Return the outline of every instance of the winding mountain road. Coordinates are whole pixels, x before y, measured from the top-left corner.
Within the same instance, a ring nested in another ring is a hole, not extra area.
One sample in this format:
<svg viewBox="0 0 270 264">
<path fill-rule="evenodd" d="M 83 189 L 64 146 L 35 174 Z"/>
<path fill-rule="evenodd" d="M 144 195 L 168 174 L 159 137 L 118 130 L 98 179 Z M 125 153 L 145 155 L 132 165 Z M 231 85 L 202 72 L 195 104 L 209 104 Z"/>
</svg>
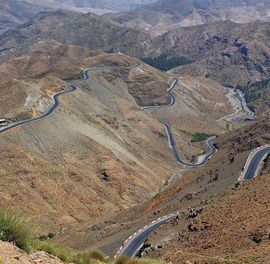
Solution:
<svg viewBox="0 0 270 264">
<path fill-rule="evenodd" d="M 159 227 L 167 222 L 176 218 L 179 216 L 179 212 L 174 213 L 160 218 L 141 229 L 128 238 L 120 248 L 114 257 L 116 258 L 121 255 L 132 257 L 136 256 L 144 244 L 144 243 L 150 234 Z M 270 145 L 258 148 L 251 153 L 248 158 L 244 169 L 238 181 L 248 180 L 252 180 L 257 176 L 261 166 L 262 162 L 270 153 Z"/>
<path fill-rule="evenodd" d="M 215 140 L 216 136 L 209 137 L 206 141 L 206 143 L 209 148 L 209 152 L 199 157 L 198 161 L 194 163 L 190 163 L 183 160 L 180 155 L 177 148 L 171 128 L 171 127 L 167 122 L 160 120 L 161 123 L 164 127 L 166 131 L 170 148 L 171 148 L 178 163 L 190 168 L 194 168 L 202 166 L 206 164 L 208 160 L 212 157 L 217 150 L 214 145 L 213 142 Z M 148 110 L 160 108 L 166 108 L 174 106 L 176 104 L 176 100 L 173 91 L 178 83 L 179 83 L 179 79 L 175 79 L 171 85 L 167 90 L 170 96 L 171 100 L 169 104 L 165 105 L 150 105 L 142 107 L 143 110 Z"/>
<path fill-rule="evenodd" d="M 178 212 L 162 217 L 154 221 L 148 225 L 138 231 L 128 238 L 120 248 L 114 257 L 115 258 L 121 255 L 131 257 L 135 257 L 138 253 L 140 249 L 150 234 L 159 227 L 169 221 L 174 219 L 178 217 L 179 212 Z M 166 131 L 170 148 L 171 148 L 178 163 L 180 163 L 190 168 L 193 168 L 203 166 L 214 154 L 217 150 L 214 145 L 213 142 L 216 136 L 212 136 L 205 141 L 209 148 L 209 152 L 205 154 L 200 157 L 201 161 L 194 163 L 189 163 L 185 161 L 181 158 L 176 145 L 171 129 L 170 125 L 164 121 L 160 121 L 164 127 Z M 176 100 L 174 94 L 173 96 L 173 92 L 178 82 L 176 78 L 171 86 L 167 90 L 171 97 L 171 101 L 169 104 L 160 106 L 154 105 L 149 105 L 141 108 L 144 110 L 172 107 L 176 104 Z"/>
<path fill-rule="evenodd" d="M 264 159 L 269 155 L 270 151 L 270 145 L 265 145 L 267 146 L 260 147 L 251 152 L 248 158 L 244 167 L 244 169 L 239 179 L 239 181 L 247 180 L 251 180 L 255 178 L 258 174 L 261 168 L 261 165 Z"/>
<path fill-rule="evenodd" d="M 151 233 L 152 232 L 165 223 L 178 217 L 179 212 L 178 212 L 162 217 L 152 222 L 148 225 L 138 231 L 128 238 L 120 248 L 114 257 L 116 258 L 121 255 L 132 257 L 136 256 L 146 240 Z M 207 139 L 206 143 L 210 149 L 209 152 L 202 157 L 201 161 L 194 164 L 189 163 L 182 160 L 178 151 L 173 135 L 171 131 L 171 127 L 164 121 L 160 121 L 166 130 L 168 138 L 169 145 L 173 151 L 175 157 L 178 162 L 188 167 L 192 168 L 201 166 L 205 165 L 208 160 L 212 157 L 217 150 L 214 145 L 213 140 L 217 137 L 215 136 L 211 137 Z M 260 168 L 262 162 L 270 152 L 270 145 L 258 148 L 251 153 L 247 161 L 243 172 L 239 179 L 239 180 L 248 180 L 252 179 L 256 177 Z M 171 96 L 171 103 L 166 106 L 147 106 L 142 109 L 160 108 L 173 106 L 176 102 L 175 98 L 172 92 L 178 82 L 176 80 L 168 90 Z M 248 117 L 254 117 L 254 113 L 249 109 L 245 101 L 244 96 L 240 96 L 242 101 L 242 106 Z"/>
<path fill-rule="evenodd" d="M 176 218 L 179 214 L 179 212 L 177 212 L 166 216 L 162 217 L 152 222 L 148 225 L 141 229 L 136 232 L 125 241 L 123 246 L 120 248 L 115 256 L 115 258 L 120 255 L 128 256 L 131 257 L 135 257 L 138 253 L 143 245 L 147 237 L 155 230 L 162 225 Z"/>
<path fill-rule="evenodd" d="M 129 237 L 120 248 L 115 256 L 123 255 L 133 257 L 137 254 L 147 238 L 152 232 L 162 225 L 178 217 L 180 212 L 176 212 L 157 219 L 139 230 Z M 173 151 L 176 159 L 179 163 L 192 168 L 202 166 L 212 157 L 217 150 L 212 141 L 217 137 L 215 136 L 208 138 L 206 142 L 209 148 L 209 152 L 202 156 L 201 161 L 193 164 L 182 160 L 178 151 L 176 145 L 170 126 L 164 121 L 160 121 L 166 130 L 169 144 Z M 270 152 L 270 145 L 258 148 L 251 153 L 247 161 L 242 174 L 238 180 L 250 180 L 257 176 L 261 163 Z M 71 84 L 68 90 L 59 92 L 53 95 L 52 100 L 52 104 L 48 111 L 42 115 L 31 119 L 23 120 L 0 128 L 0 133 L 7 131 L 22 125 L 42 120 L 49 117 L 53 114 L 60 104 L 59 99 L 60 96 L 74 91 L 78 88 L 75 85 Z M 158 106 L 151 105 L 143 107 L 144 110 L 158 108 L 172 107 L 176 104 L 176 100 L 172 92 L 179 81 L 175 79 L 171 86 L 167 90 L 171 97 L 171 101 L 168 105 Z M 250 110 L 246 104 L 243 104 L 243 108 L 247 113 L 248 116 L 254 116 L 254 113 Z M 82 80 L 86 80 L 90 78 L 90 69 L 84 69 L 84 76 Z"/>
<path fill-rule="evenodd" d="M 205 165 L 208 160 L 212 157 L 217 150 L 213 143 L 213 142 L 216 138 L 216 136 L 213 136 L 207 139 L 206 142 L 206 143 L 209 148 L 209 152 L 201 156 L 201 161 L 198 160 L 196 163 L 191 163 L 187 162 L 182 159 L 181 158 L 176 145 L 173 135 L 171 131 L 171 127 L 164 121 L 161 121 L 161 122 L 165 128 L 165 129 L 167 133 L 169 145 L 172 150 L 173 150 L 175 158 L 176 158 L 177 162 L 182 164 L 188 167 L 192 168 L 199 167 Z"/>
<path fill-rule="evenodd" d="M 78 88 L 72 84 L 71 84 L 68 90 L 59 92 L 54 94 L 52 97 L 52 104 L 46 113 L 38 117 L 33 118 L 20 121 L 16 122 L 13 123 L 3 127 L 0 127 L 0 133 L 10 130 L 14 128 L 22 125 L 27 124 L 34 122 L 43 120 L 46 118 L 50 117 L 55 111 L 58 107 L 60 103 L 59 101 L 59 97 L 62 95 L 73 92 L 74 91 Z M 86 69 L 82 72 L 84 73 L 84 77 L 80 80 L 86 80 L 90 78 L 90 69 Z"/>
<path fill-rule="evenodd" d="M 176 86 L 178 82 L 178 81 L 179 80 L 175 79 L 172 84 L 167 90 L 168 94 L 169 92 L 170 98 L 171 100 L 169 104 L 165 105 L 150 105 L 142 107 L 143 110 L 154 109 L 161 108 L 165 108 L 170 107 L 174 105 L 175 105 L 176 101 L 175 97 L 174 97 L 173 93 L 172 93 Z"/>
</svg>

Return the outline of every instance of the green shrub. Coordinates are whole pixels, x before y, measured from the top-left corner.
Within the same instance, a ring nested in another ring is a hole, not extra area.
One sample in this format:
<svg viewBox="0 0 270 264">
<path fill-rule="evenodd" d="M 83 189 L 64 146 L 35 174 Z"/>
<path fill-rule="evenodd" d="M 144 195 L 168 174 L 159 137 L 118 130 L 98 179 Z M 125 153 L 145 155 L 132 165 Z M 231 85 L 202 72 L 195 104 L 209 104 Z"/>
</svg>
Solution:
<svg viewBox="0 0 270 264">
<path fill-rule="evenodd" d="M 90 264 L 94 263 L 95 260 L 104 261 L 104 256 L 100 251 L 94 250 L 94 251 L 92 250 L 88 252 L 77 253 L 72 256 L 71 261 L 75 263 L 76 264 Z"/>
<path fill-rule="evenodd" d="M 191 143 L 194 143 L 204 141 L 210 137 L 213 135 L 211 135 L 203 132 L 199 132 L 193 133 L 183 130 L 180 131 L 185 134 L 187 136 L 192 138 L 191 141 Z"/>
<path fill-rule="evenodd" d="M 38 237 L 39 240 L 44 241 L 49 240 L 47 239 L 51 239 L 55 236 L 54 235 L 53 233 L 48 233 L 48 235 L 42 235 Z"/>
<path fill-rule="evenodd" d="M 37 238 L 41 241 L 45 241 L 49 238 L 45 235 L 42 235 Z"/>
<path fill-rule="evenodd" d="M 133 259 L 132 259 L 127 262 L 125 263 L 128 264 L 139 264 L 139 260 Z"/>
<path fill-rule="evenodd" d="M 126 256 L 120 256 L 116 259 L 115 264 L 127 264 L 128 262 L 128 261 L 132 260 L 128 257 Z"/>
<path fill-rule="evenodd" d="M 100 263 L 96 260 L 103 261 L 104 257 L 102 253 L 96 250 L 94 251 L 92 250 L 88 252 L 77 252 L 69 248 L 67 248 L 57 245 L 44 241 L 43 241 L 36 240 L 32 242 L 32 248 L 39 251 L 44 251 L 51 255 L 55 256 L 62 260 L 62 261 L 75 263 L 76 264 L 93 264 Z"/>
<path fill-rule="evenodd" d="M 200 132 L 202 133 L 198 133 L 192 134 L 192 139 L 191 141 L 192 143 L 204 141 L 210 137 L 212 135 L 206 134 L 208 133 Z"/>
<path fill-rule="evenodd" d="M 22 249 L 26 251 L 29 251 L 29 244 L 31 240 L 31 226 L 29 223 L 28 219 L 18 215 L 15 211 L 9 208 L 0 207 L 0 240 L 14 243 L 17 246 Z"/>
<path fill-rule="evenodd" d="M 89 256 L 89 258 L 98 260 L 103 261 L 104 261 L 104 256 L 100 251 L 96 250 L 93 250 L 88 253 L 85 254 L 88 256 Z"/>
<path fill-rule="evenodd" d="M 82 253 L 78 253 L 72 256 L 72 260 L 71 261 L 76 264 L 89 264 L 93 263 L 92 261 L 86 254 Z"/>
<path fill-rule="evenodd" d="M 47 252 L 47 253 L 57 257 L 63 261 L 71 261 L 72 255 L 72 250 L 49 243 L 45 241 L 41 241 L 36 240 L 32 241 L 32 245 L 33 249 L 40 251 L 44 251 Z"/>
<path fill-rule="evenodd" d="M 50 233 L 52 232 L 48 233 L 48 238 L 52 239 L 55 235 L 53 234 L 55 233 Z"/>
</svg>

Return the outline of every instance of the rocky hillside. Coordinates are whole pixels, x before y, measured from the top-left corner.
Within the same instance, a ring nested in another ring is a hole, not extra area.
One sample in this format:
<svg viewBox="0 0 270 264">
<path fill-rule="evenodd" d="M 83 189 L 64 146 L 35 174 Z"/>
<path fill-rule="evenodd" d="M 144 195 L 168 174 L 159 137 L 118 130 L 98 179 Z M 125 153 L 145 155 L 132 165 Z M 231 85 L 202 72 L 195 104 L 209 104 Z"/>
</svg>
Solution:
<svg viewBox="0 0 270 264">
<path fill-rule="evenodd" d="M 270 79 L 264 79 L 266 80 L 257 81 L 248 83 L 246 86 L 238 86 L 238 88 L 243 90 L 245 93 L 246 98 L 249 105 L 255 110 L 259 113 L 268 113 L 270 109 L 269 99 L 270 83 Z"/>
<path fill-rule="evenodd" d="M 259 81 L 263 79 L 268 79 L 270 74 L 269 61 L 270 56 L 269 47 L 269 36 L 268 31 L 269 27 L 269 23 L 260 23 L 260 22 L 248 24 L 236 24 L 229 22 L 218 22 L 218 23 L 182 29 L 178 29 L 167 33 L 158 39 L 155 45 L 158 47 L 162 41 L 163 45 L 163 51 L 174 56 L 181 54 L 181 55 L 189 58 L 195 62 L 175 69 L 172 72 L 179 73 L 187 73 L 193 75 L 202 75 L 208 78 L 217 80 L 225 86 L 231 87 L 235 87 L 239 86 L 244 87 L 250 82 Z"/>
<path fill-rule="evenodd" d="M 33 4 L 28 3 L 24 1 L 10 0 L 1 0 L 0 5 L 0 35 L 6 31 L 10 29 L 12 29 L 17 28 L 20 24 L 24 23 L 30 19 L 32 19 L 35 15 L 44 10 L 49 9 L 38 5 L 34 2 Z"/>
<path fill-rule="evenodd" d="M 166 260 L 168 262 L 183 264 L 190 263 L 213 263 L 218 264 L 259 263 L 267 264 L 269 260 L 269 226 L 270 216 L 268 212 L 269 208 L 269 157 L 262 165 L 262 171 L 255 180 L 238 184 L 238 178 L 250 152 L 260 145 L 269 144 L 270 129 L 268 118 L 254 124 L 220 136 L 215 142 L 219 150 L 211 160 L 204 167 L 191 170 L 182 170 L 178 168 L 175 173 L 179 177 L 166 186 L 162 191 L 150 201 L 140 206 L 118 213 L 111 222 L 105 220 L 101 223 L 90 228 L 88 224 L 81 225 L 67 231 L 64 237 L 59 236 L 59 241 L 84 248 L 91 237 L 97 237 L 96 244 L 105 249 L 109 250 L 120 237 L 128 237 L 141 227 L 155 219 L 173 212 L 180 211 L 180 215 L 178 219 L 167 224 L 152 233 L 151 238 L 146 242 L 143 256 L 150 256 Z M 118 247 L 122 244 L 120 240 Z"/>
<path fill-rule="evenodd" d="M 75 46 L 62 45 L 54 41 L 46 41 L 36 44 L 34 52 L 26 56 L 19 57 L 8 62 L 0 65 L 0 70 L 1 74 L 0 81 L 0 88 L 3 95 L 0 100 L 0 116 L 14 121 L 33 117 L 33 115 L 37 115 L 45 111 L 48 104 L 50 104 L 50 98 L 53 93 L 67 87 L 66 83 L 61 80 L 78 78 L 81 74 L 80 65 L 80 61 L 84 58 L 90 56 L 89 50 Z"/>
<path fill-rule="evenodd" d="M 67 226 L 85 219 L 93 221 L 122 208 L 129 207 L 153 196 L 169 177 L 171 169 L 167 162 L 174 163 L 169 149 L 162 151 L 155 148 L 160 144 L 168 144 L 165 133 L 159 122 L 140 109 L 131 94 L 152 86 L 160 88 L 152 92 L 154 98 L 158 93 L 165 94 L 172 78 L 166 74 L 162 74 L 148 68 L 148 72 L 141 75 L 143 82 L 138 82 L 136 74 L 131 74 L 138 61 L 123 55 L 117 55 L 111 59 L 107 56 L 101 58 L 97 55 L 90 58 L 86 51 L 77 47 L 67 47 L 54 44 L 49 53 L 41 52 L 12 60 L 1 66 L 1 72 L 7 77 L 6 84 L 3 79 L 0 86 L 6 107 L 1 107 L 2 116 L 19 113 L 28 109 L 27 113 L 36 116 L 47 110 L 51 102 L 48 97 L 66 86 L 59 77 L 72 78 L 80 73 L 80 68 L 98 66 L 91 74 L 91 80 L 84 82 L 78 81 L 79 91 L 62 96 L 60 109 L 50 118 L 24 126 L 9 132 L 1 134 L 0 141 L 3 150 L 1 160 L 5 160 L 1 167 L 1 180 L 3 184 L 0 191 L 1 201 L 33 216 L 38 231 L 45 228 L 60 232 L 60 227 Z M 70 63 L 77 67 L 77 71 L 65 67 Z M 8 72 L 15 65 L 16 71 Z M 75 57 L 77 62 L 72 63 Z M 56 54 L 62 52 L 62 56 Z M 55 68 L 47 65 L 55 65 Z"/>
<path fill-rule="evenodd" d="M 181 1 L 177 0 L 161 0 L 156 3 L 144 6 L 133 11 L 120 13 L 109 15 L 110 18 L 118 22 L 129 26 L 133 28 L 148 30 L 157 34 L 161 34 L 171 29 L 178 27 L 197 25 L 220 21 L 230 20 L 234 22 L 245 23 L 258 20 L 265 21 L 269 21 L 270 17 L 269 18 L 270 3 L 266 0 L 254 1 L 256 0 L 242 0 L 236 1 L 232 0 L 228 1 L 220 0 L 213 0 L 209 1 L 199 0 L 185 0 Z"/>
<path fill-rule="evenodd" d="M 200 205 L 195 208 L 182 211 L 183 218 L 168 226 L 163 228 L 148 241 L 146 248 L 142 254 L 154 257 L 181 264 L 190 263 L 261 263 L 266 264 L 270 261 L 269 246 L 269 214 L 267 213 L 269 204 L 268 200 L 269 172 L 252 182 L 247 183 L 233 190 L 229 190 L 219 197 L 214 198 L 206 205 Z"/>
<path fill-rule="evenodd" d="M 201 189 L 197 190 L 183 185 L 184 180 L 177 186 L 169 190 L 154 203 L 155 210 L 164 211 L 166 207 L 180 209 L 181 215 L 177 221 L 161 228 L 157 233 L 152 235 L 146 246 L 143 255 L 155 256 L 178 264 L 191 263 L 268 263 L 270 259 L 269 250 L 270 232 L 269 228 L 270 216 L 268 212 L 269 208 L 269 157 L 263 163 L 261 172 L 256 179 L 238 184 L 237 179 L 239 175 L 239 164 L 244 164 L 245 158 L 254 147 L 261 145 L 268 144 L 270 132 L 269 119 L 265 119 L 261 122 L 221 137 L 218 141 L 220 149 L 213 161 L 203 169 L 197 172 L 197 178 L 193 182 L 201 185 Z M 211 196 L 206 194 L 214 190 L 218 192 L 220 184 L 224 187 L 231 179 L 235 179 L 228 186 L 219 193 Z"/>
<path fill-rule="evenodd" d="M 50 255 L 46 253 L 41 251 L 35 252 L 28 254 L 11 243 L 0 241 L 0 263 L 10 263 L 10 262 L 14 264 L 34 264 L 38 263 L 47 264 L 65 264 L 61 260 L 56 257 Z"/>
<path fill-rule="evenodd" d="M 160 115 L 156 116 L 141 110 L 140 104 L 167 104 L 170 99 L 166 91 L 173 79 L 169 74 L 160 72 L 138 60 L 122 54 L 108 54 L 101 52 L 91 52 L 85 48 L 42 40 L 31 47 L 35 51 L 27 55 L 12 59 L 0 65 L 1 78 L 0 84 L 2 103 L 0 109 L 1 117 L 19 120 L 42 114 L 47 110 L 51 103 L 50 97 L 56 92 L 67 88 L 67 84 L 62 80 L 81 77 L 81 68 L 92 67 L 91 79 L 85 82 L 77 82 L 79 90 L 61 97 L 61 105 L 54 115 L 43 121 L 33 123 L 2 134 L 0 138 L 2 149 L 1 160 L 5 161 L 1 168 L 1 178 L 3 185 L 0 189 L 1 200 L 33 216 L 34 221 L 40 229 L 61 233 L 61 228 L 89 219 L 94 223 L 107 215 L 147 200 L 156 194 L 173 172 L 176 165 L 167 141 L 166 133 L 159 121 Z M 224 99 L 225 92 L 222 86 L 203 80 L 193 81 L 204 83 L 200 92 L 196 91 L 200 85 L 191 85 L 189 90 L 181 86 L 176 98 L 184 111 L 175 111 L 171 120 L 183 120 L 186 130 L 196 131 L 207 127 L 217 131 L 218 126 L 214 119 L 230 113 L 231 109 Z M 187 119 L 189 115 L 187 108 L 190 112 L 198 127 L 191 127 Z M 189 149 L 190 145 L 184 144 L 185 140 L 179 136 L 177 140 L 184 149 Z M 190 155 L 199 153 L 203 150 L 198 146 L 189 151 Z M 212 109 L 212 102 L 216 103 L 215 114 L 209 114 L 207 109 Z M 189 77 L 184 77 L 183 83 L 192 83 Z M 197 101 L 202 97 L 204 102 L 198 106 Z M 204 122 L 198 122 L 203 116 Z M 193 92 L 190 97 L 190 88 Z M 69 200 L 68 206 L 65 200 Z M 205 115 L 200 114 L 205 111 Z"/>
<path fill-rule="evenodd" d="M 13 56 L 18 56 L 32 52 L 30 48 L 38 44 L 38 41 L 44 40 L 53 39 L 63 44 L 73 44 L 94 49 L 102 49 L 106 51 L 112 51 L 116 52 L 121 51 L 134 55 L 143 54 L 145 48 L 146 48 L 150 38 L 148 34 L 137 30 L 130 29 L 93 14 L 82 14 L 70 11 L 63 11 L 50 12 L 44 12 L 37 15 L 34 19 L 23 25 L 20 29 L 8 32 L 1 37 L 0 44 L 0 50 L 1 62 Z"/>
</svg>

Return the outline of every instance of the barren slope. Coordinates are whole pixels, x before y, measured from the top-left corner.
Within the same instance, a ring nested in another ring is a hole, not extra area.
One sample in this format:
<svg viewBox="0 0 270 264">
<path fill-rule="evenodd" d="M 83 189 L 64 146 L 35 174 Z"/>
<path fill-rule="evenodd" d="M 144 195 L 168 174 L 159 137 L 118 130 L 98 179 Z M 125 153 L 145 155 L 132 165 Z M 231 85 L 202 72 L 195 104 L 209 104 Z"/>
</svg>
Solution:
<svg viewBox="0 0 270 264">
<path fill-rule="evenodd" d="M 19 29 L 4 34 L 0 42 L 0 61 L 4 62 L 12 58 L 32 53 L 42 43 L 52 39 L 63 44 L 72 44 L 94 49 L 101 49 L 110 52 L 123 52 L 138 58 L 153 57 L 166 54 L 170 58 L 179 59 L 184 57 L 193 63 L 172 70 L 172 72 L 197 76 L 203 76 L 215 80 L 228 87 L 240 87 L 244 92 L 249 82 L 254 82 L 269 79 L 269 36 L 268 31 L 269 23 L 256 22 L 247 24 L 236 24 L 228 21 L 185 28 L 177 28 L 157 37 L 152 37 L 145 32 L 124 27 L 92 14 L 86 14 L 82 15 L 74 12 L 58 11 L 56 12 L 46 12 L 39 15 Z"/>
<path fill-rule="evenodd" d="M 150 237 L 149 244 L 144 252 L 148 255 L 158 257 L 174 263 L 199 263 L 269 263 L 269 256 L 269 182 L 269 159 L 266 160 L 261 173 L 256 179 L 242 184 L 236 184 L 240 173 L 241 169 L 249 152 L 258 146 L 269 143 L 269 127 L 258 123 L 248 128 L 242 129 L 221 137 L 217 142 L 220 150 L 209 164 L 201 170 L 193 172 L 193 179 L 183 180 L 159 196 L 152 204 L 152 210 L 163 212 L 175 210 L 181 210 L 180 219 L 164 227 Z M 189 210 L 193 207 L 193 212 Z"/>
<path fill-rule="evenodd" d="M 61 80 L 78 78 L 81 73 L 80 64 L 80 60 L 90 55 L 89 50 L 74 46 L 68 46 L 62 45 L 54 41 L 41 41 L 36 43 L 31 54 L 8 61 L 0 66 L 0 87 L 2 95 L 0 101 L 0 117 L 15 120 L 19 120 L 38 115 L 40 113 L 44 112 L 50 103 L 50 98 L 52 94 L 68 86 Z"/>
<path fill-rule="evenodd" d="M 7 80 L 13 80 L 16 76 L 17 81 L 2 82 L 1 89 L 7 95 L 4 99 L 13 104 L 4 104 L 1 110 L 3 117 L 13 116 L 18 119 L 33 115 L 40 115 L 50 104 L 49 96 L 55 91 L 59 90 L 64 83 L 60 80 L 61 76 L 68 79 L 80 76 L 80 68 L 93 67 L 90 80 L 78 83 L 79 90 L 61 97 L 62 104 L 53 116 L 45 120 L 20 127 L 2 134 L 0 138 L 2 148 L 1 157 L 1 175 L 2 185 L 0 191 L 2 201 L 34 216 L 34 222 L 44 230 L 60 231 L 59 227 L 66 227 L 85 220 L 95 223 L 104 217 L 112 214 L 117 210 L 141 203 L 151 198 L 174 173 L 177 166 L 167 142 L 167 137 L 158 117 L 142 110 L 138 104 L 153 103 L 163 104 L 169 102 L 166 90 L 174 78 L 123 54 L 115 54 L 91 53 L 86 49 L 49 42 L 51 49 L 46 53 L 43 48 L 44 41 L 33 54 L 11 60 L 0 66 L 0 69 Z M 213 92 L 213 97 L 209 97 L 206 86 L 202 86 L 200 94 L 206 101 L 199 107 L 194 109 L 194 113 L 208 109 L 213 101 L 224 96 L 224 89 L 212 83 L 211 91 L 218 87 L 218 92 Z M 187 83 L 191 91 L 182 96 L 176 92 L 180 104 L 189 105 L 195 104 L 198 88 Z M 231 113 L 228 104 L 217 104 L 217 114 L 209 117 L 208 124 L 221 115 Z M 179 109 L 173 120 L 182 119 L 186 114 Z M 9 82 L 17 82 L 17 86 L 7 90 Z M 184 143 L 186 139 L 180 139 L 180 144 Z M 197 121 L 202 117 L 197 113 Z M 187 76 L 187 82 L 193 82 Z M 19 92 L 20 97 L 14 96 Z M 14 113 L 15 106 L 18 114 Z M 207 86 L 211 82 L 205 81 Z"/>
<path fill-rule="evenodd" d="M 114 254 L 124 240 L 145 225 L 160 217 L 180 210 L 180 216 L 177 221 L 166 225 L 153 233 L 144 254 L 161 258 L 173 263 L 185 263 L 189 261 L 193 263 L 225 263 L 240 263 L 244 261 L 248 263 L 268 263 L 269 257 L 269 212 L 268 184 L 269 160 L 265 164 L 263 173 L 265 176 L 243 185 L 237 183 L 243 166 L 250 151 L 259 146 L 269 143 L 270 128 L 263 123 L 257 123 L 248 128 L 244 128 L 220 137 L 216 141 L 219 151 L 209 162 L 205 167 L 192 170 L 177 170 L 175 174 L 181 178 L 175 181 L 150 201 L 134 208 L 122 211 L 98 224 L 89 227 L 88 222 L 75 227 L 55 239 L 60 242 L 79 248 L 86 248 L 91 247 L 92 243 L 91 237 L 95 237 L 95 244 L 110 254 Z M 189 210 L 190 206 L 196 210 L 198 217 L 193 217 Z"/>
<path fill-rule="evenodd" d="M 59 227 L 90 218 L 93 220 L 120 208 L 125 208 L 148 199 L 154 195 L 171 173 L 171 169 L 169 165 L 173 160 L 170 156 L 170 150 L 164 151 L 156 146 L 166 143 L 166 137 L 160 123 L 140 110 L 132 96 L 128 92 L 127 85 L 120 78 L 121 74 L 110 82 L 97 70 L 93 70 L 92 77 L 89 81 L 78 83 L 80 89 L 72 94 L 66 95 L 61 98 L 62 104 L 53 116 L 45 120 L 21 127 L 1 135 L 0 139 L 3 150 L 1 154 L 1 176 L 2 184 L 0 193 L 3 202 L 14 206 L 20 210 L 30 213 L 39 227 L 56 231 Z M 127 72 L 133 61 L 126 64 L 123 56 L 123 67 Z M 162 81 L 166 90 L 166 78 Z M 24 96 L 33 96 L 33 91 Z M 36 89 L 37 93 L 41 87 L 37 85 Z M 81 67 L 85 63 L 81 59 Z M 118 59 L 121 65 L 121 55 Z M 114 71 L 118 71 L 116 65 Z M 113 71 L 109 74 L 114 75 Z"/>
</svg>

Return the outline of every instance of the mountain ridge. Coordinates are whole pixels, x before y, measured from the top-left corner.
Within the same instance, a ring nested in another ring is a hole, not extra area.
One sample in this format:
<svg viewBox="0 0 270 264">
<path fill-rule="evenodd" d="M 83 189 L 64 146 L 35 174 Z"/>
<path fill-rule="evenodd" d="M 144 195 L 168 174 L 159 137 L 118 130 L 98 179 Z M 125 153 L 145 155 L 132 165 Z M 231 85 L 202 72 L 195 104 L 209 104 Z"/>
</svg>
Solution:
<svg viewBox="0 0 270 264">
<path fill-rule="evenodd" d="M 150 57 L 154 58 L 161 55 L 165 55 L 169 58 L 185 58 L 188 64 L 170 70 L 175 74 L 199 75 L 219 81 L 222 85 L 235 88 L 239 86 L 244 87 L 250 82 L 254 82 L 270 78 L 269 61 L 270 56 L 269 47 L 269 37 L 268 30 L 270 23 L 257 21 L 247 24 L 240 24 L 228 21 L 220 21 L 209 24 L 187 27 L 179 27 L 159 36 L 153 36 L 146 32 L 129 28 L 91 13 L 81 15 L 74 11 L 61 11 L 43 12 L 16 30 L 6 32 L 0 41 L 0 61 L 4 62 L 12 58 L 27 54 L 39 49 L 48 38 L 63 44 L 72 44 L 96 50 L 103 50 L 107 52 L 122 52 L 133 57 L 141 58 Z"/>
<path fill-rule="evenodd" d="M 127 0 L 129 1 L 121 0 L 113 0 L 115 1 L 107 0 L 65 0 L 60 1 L 58 0 L 22 0 L 28 2 L 38 4 L 45 7 L 49 7 L 53 9 L 64 9 L 76 11 L 84 13 L 91 12 L 98 13 L 96 14 L 101 14 L 109 12 L 113 12 L 127 10 L 132 9 L 136 7 L 140 7 L 147 4 L 154 2 L 156 0 Z M 19 0 L 17 1 L 23 1 Z"/>
<path fill-rule="evenodd" d="M 10 29 L 13 29 L 33 18 L 35 15 L 42 11 L 48 10 L 50 8 L 46 8 L 42 6 L 35 4 L 27 3 L 26 1 L 8 0 L 2 0 L 0 3 L 0 35 L 4 33 Z"/>
<path fill-rule="evenodd" d="M 230 20 L 234 22 L 243 23 L 259 20 L 264 21 L 269 21 L 270 19 L 269 13 L 270 7 L 269 1 L 265 0 L 256 1 L 252 0 L 227 1 L 217 0 L 206 1 L 200 0 L 185 0 L 181 1 L 175 0 L 161 0 L 155 3 L 150 4 L 136 10 L 107 15 L 107 16 L 115 21 L 126 25 L 130 27 L 146 30 L 158 35 L 162 34 L 177 27 L 181 27 L 204 24 L 219 21 Z"/>
</svg>

